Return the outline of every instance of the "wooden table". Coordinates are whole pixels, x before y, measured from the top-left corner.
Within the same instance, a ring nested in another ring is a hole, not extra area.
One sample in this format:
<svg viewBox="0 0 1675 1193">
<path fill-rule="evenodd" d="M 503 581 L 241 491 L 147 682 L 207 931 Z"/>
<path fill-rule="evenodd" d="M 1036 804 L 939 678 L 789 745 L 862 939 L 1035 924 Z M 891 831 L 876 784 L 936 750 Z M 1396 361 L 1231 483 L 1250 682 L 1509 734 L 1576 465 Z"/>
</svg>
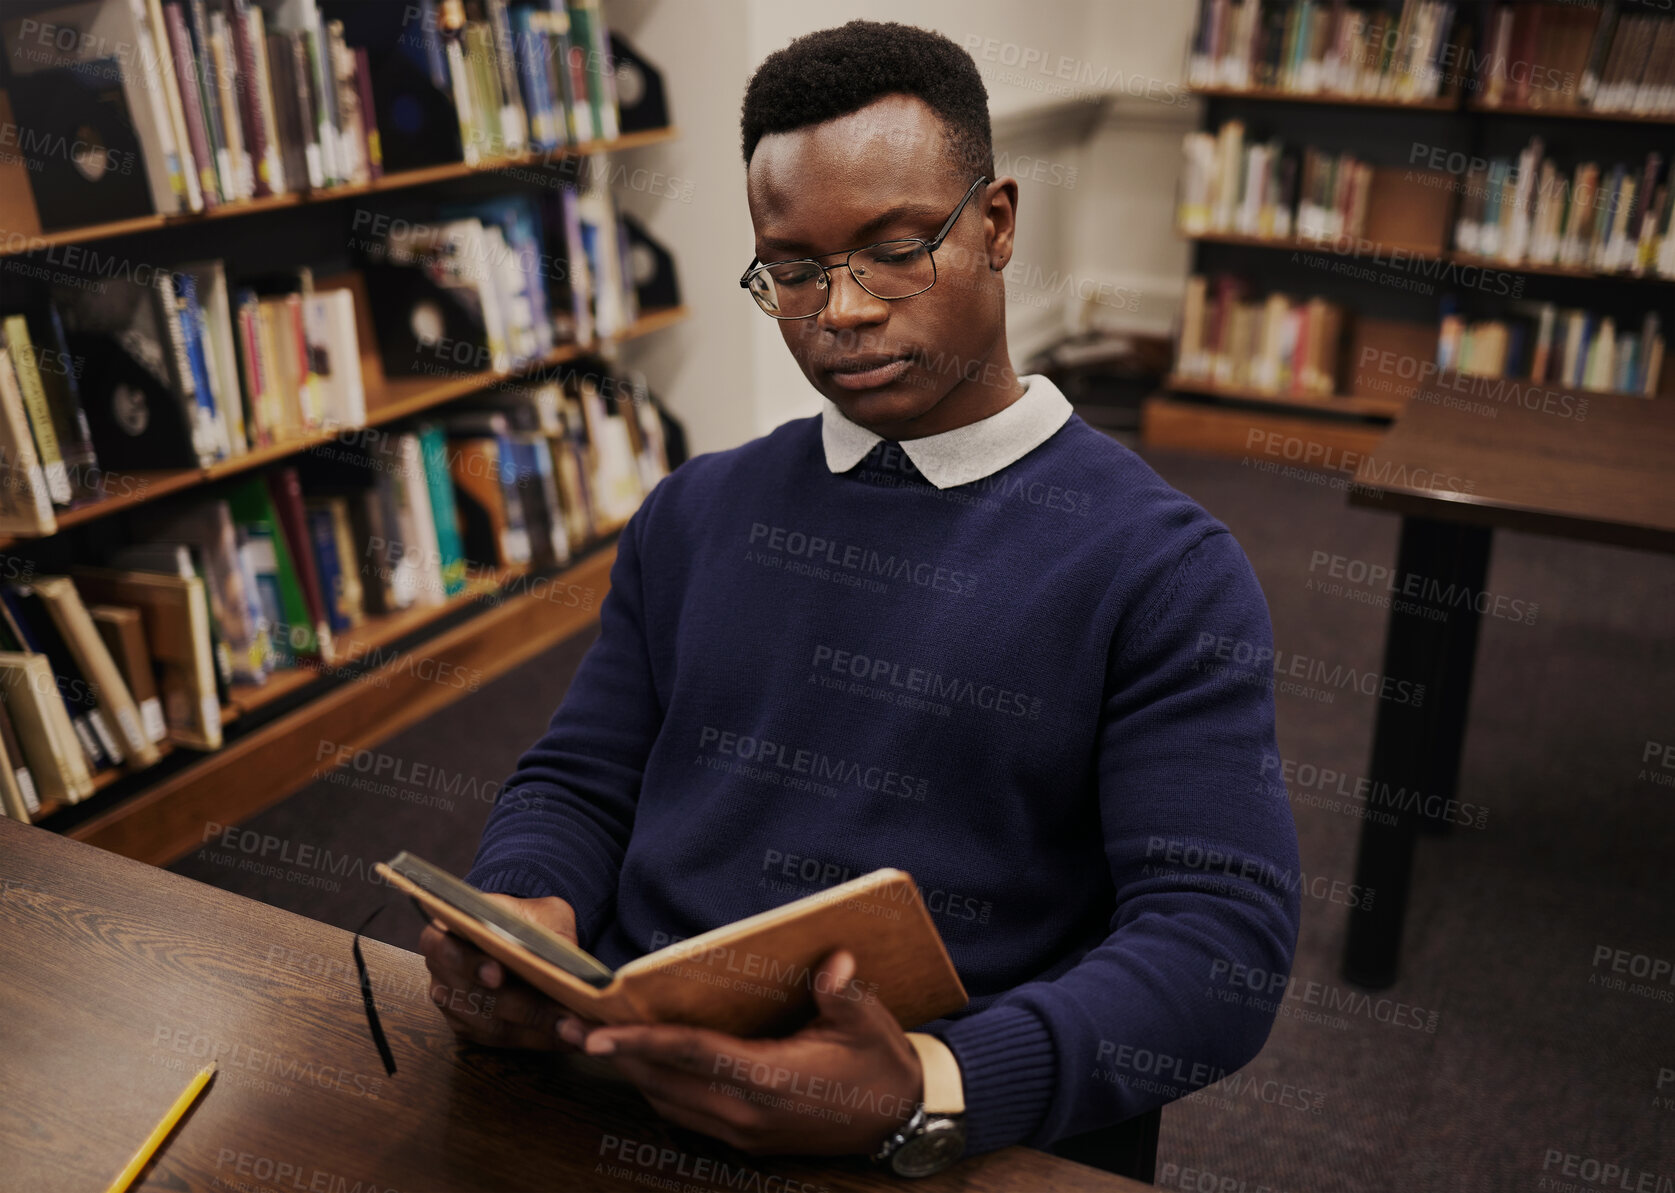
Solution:
<svg viewBox="0 0 1675 1193">
<path fill-rule="evenodd" d="M 0 1161 L 7 1190 L 103 1190 L 197 1070 L 215 1055 L 219 1074 L 135 1188 L 233 1193 L 416 1193 L 668 1189 L 785 1193 L 902 1189 L 904 1182 L 872 1171 L 865 1160 L 753 1158 L 665 1123 L 599 1059 L 500 1051 L 458 1044 L 430 999 L 420 956 L 370 939 L 361 944 L 398 1071 L 387 1076 L 368 1032 L 348 933 L 0 816 Z M 915 1190 L 1139 1190 L 1147 1187 L 1032 1149 L 1016 1147 L 967 1160 L 942 1175 L 912 1183 Z M 344 897 L 412 916 L 412 909 L 384 887 L 347 877 Z"/>
<path fill-rule="evenodd" d="M 1495 410 L 1494 417 L 1447 402 L 1453 390 L 1422 387 L 1375 449 L 1359 463 L 1350 502 L 1403 516 L 1394 585 L 1416 576 L 1442 600 L 1391 600 L 1383 674 L 1427 685 L 1422 705 L 1379 699 L 1369 775 L 1371 783 L 1452 799 L 1456 791 L 1477 638 L 1482 616 L 1492 531 L 1495 527 L 1675 554 L 1675 399 L 1590 394 L 1581 418 L 1574 396 L 1528 385 L 1500 390 L 1504 400 L 1484 402 L 1488 389 L 1458 397 Z M 1415 840 L 1424 819 L 1413 810 L 1394 807 L 1394 824 L 1363 819 L 1355 882 L 1378 895 L 1373 906 L 1351 910 L 1343 974 L 1358 984 L 1384 988 L 1396 979 Z M 1449 586 L 1475 595 L 1465 602 L 1448 601 Z M 1533 594 L 1509 594 L 1529 602 Z"/>
</svg>

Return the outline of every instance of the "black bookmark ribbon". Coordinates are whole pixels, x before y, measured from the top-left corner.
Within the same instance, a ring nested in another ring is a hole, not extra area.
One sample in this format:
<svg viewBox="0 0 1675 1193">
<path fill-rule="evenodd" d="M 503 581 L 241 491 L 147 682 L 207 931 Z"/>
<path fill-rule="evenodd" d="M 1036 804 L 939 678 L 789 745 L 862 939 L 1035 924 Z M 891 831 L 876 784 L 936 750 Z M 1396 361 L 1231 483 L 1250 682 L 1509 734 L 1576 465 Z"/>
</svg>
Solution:
<svg viewBox="0 0 1675 1193">
<path fill-rule="evenodd" d="M 352 951 L 358 974 L 363 1002 L 370 1033 L 388 1075 L 396 1074 L 396 1065 L 376 1008 L 368 971 L 364 959 L 360 943 L 362 934 L 370 924 L 383 910 L 379 906 L 362 923 L 355 933 L 352 945 Z"/>
</svg>

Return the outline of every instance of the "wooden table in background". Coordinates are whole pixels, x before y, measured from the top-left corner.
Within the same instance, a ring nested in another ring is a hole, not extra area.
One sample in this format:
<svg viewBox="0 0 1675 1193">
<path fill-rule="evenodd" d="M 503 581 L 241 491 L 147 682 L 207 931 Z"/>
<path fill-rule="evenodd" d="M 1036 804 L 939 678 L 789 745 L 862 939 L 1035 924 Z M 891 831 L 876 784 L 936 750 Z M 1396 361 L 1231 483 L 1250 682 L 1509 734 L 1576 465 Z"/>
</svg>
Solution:
<svg viewBox="0 0 1675 1193">
<path fill-rule="evenodd" d="M 1448 799 L 1456 793 L 1470 689 L 1492 534 L 1495 527 L 1675 554 L 1675 397 L 1646 399 L 1610 394 L 1589 395 L 1581 418 L 1574 397 L 1524 383 L 1501 388 L 1506 400 L 1485 402 L 1489 381 L 1475 395 L 1461 378 L 1462 392 L 1425 388 L 1410 400 L 1382 441 L 1358 466 L 1350 502 L 1403 516 L 1394 584 L 1409 576 L 1474 595 L 1465 605 L 1448 603 L 1443 620 L 1424 612 L 1442 608 L 1419 599 L 1400 611 L 1393 592 L 1382 674 L 1427 685 L 1422 705 L 1379 699 L 1369 781 Z M 1392 824 L 1363 818 L 1355 882 L 1377 895 L 1374 907 L 1351 910 L 1344 964 L 1345 977 L 1362 985 L 1387 987 L 1396 977 L 1415 841 L 1423 817 L 1394 806 Z M 1450 396 L 1496 409 L 1495 417 L 1443 403 Z M 1539 594 L 1505 594 L 1529 602 Z"/>
<path fill-rule="evenodd" d="M 367 939 L 361 944 L 398 1071 L 387 1077 L 369 1034 L 346 932 L 0 816 L 0 1186 L 33 1192 L 104 1190 L 192 1076 L 213 1055 L 221 1066 L 211 1085 L 135 1188 L 240 1193 L 451 1193 L 659 1188 L 779 1192 L 901 1190 L 905 1182 L 873 1171 L 862 1158 L 793 1160 L 747 1156 L 664 1122 L 599 1060 L 499 1051 L 458 1044 L 429 999 L 426 971 L 418 954 Z M 911 1186 L 916 1190 L 1137 1191 L 1144 1186 L 1032 1149 L 1016 1147 L 974 1158 Z M 412 916 L 388 889 L 353 872 L 339 877 L 347 900 Z"/>
</svg>

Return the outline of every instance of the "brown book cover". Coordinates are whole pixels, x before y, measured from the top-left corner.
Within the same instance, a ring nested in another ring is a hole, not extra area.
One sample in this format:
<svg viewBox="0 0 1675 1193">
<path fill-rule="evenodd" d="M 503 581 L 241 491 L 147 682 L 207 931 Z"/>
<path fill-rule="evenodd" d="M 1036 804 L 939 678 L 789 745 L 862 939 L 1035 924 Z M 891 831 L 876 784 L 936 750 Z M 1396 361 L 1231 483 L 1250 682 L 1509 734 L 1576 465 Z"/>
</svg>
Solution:
<svg viewBox="0 0 1675 1193">
<path fill-rule="evenodd" d="M 115 726 L 128 761 L 136 769 L 152 765 L 161 757 L 142 724 L 138 708 L 114 660 L 99 634 L 73 582 L 66 577 L 41 577 L 33 584 L 81 672 L 95 687 L 98 706 Z"/>
<path fill-rule="evenodd" d="M 149 739 L 155 743 L 167 739 L 168 730 L 154 676 L 142 613 L 137 608 L 109 605 L 92 605 L 87 608 L 101 637 L 114 660 L 139 710 L 141 723 Z"/>
<path fill-rule="evenodd" d="M 492 438 L 452 438 L 449 442 L 451 472 L 454 483 L 464 554 L 469 559 L 499 567 L 510 567 L 515 561 L 508 555 L 507 544 L 511 521 L 501 477 L 502 464 L 497 440 Z"/>
<path fill-rule="evenodd" d="M 968 997 L 911 877 L 900 869 L 882 869 L 637 958 L 613 972 L 569 941 L 510 915 L 463 882 L 406 853 L 374 868 L 390 885 L 412 897 L 422 911 L 512 969 L 545 994 L 586 1019 L 606 1023 L 681 1023 L 752 1037 L 787 1034 L 813 1016 L 815 972 L 823 958 L 839 947 L 850 951 L 856 959 L 855 983 L 861 997 L 876 998 L 908 1029 L 965 1007 Z"/>
<path fill-rule="evenodd" d="M 76 585 L 85 598 L 96 603 L 123 605 L 141 609 L 147 630 L 147 642 L 154 665 L 171 741 L 179 745 L 212 750 L 221 747 L 221 711 L 216 686 L 208 604 L 202 580 L 144 572 L 128 572 L 105 569 L 77 569 Z"/>
</svg>

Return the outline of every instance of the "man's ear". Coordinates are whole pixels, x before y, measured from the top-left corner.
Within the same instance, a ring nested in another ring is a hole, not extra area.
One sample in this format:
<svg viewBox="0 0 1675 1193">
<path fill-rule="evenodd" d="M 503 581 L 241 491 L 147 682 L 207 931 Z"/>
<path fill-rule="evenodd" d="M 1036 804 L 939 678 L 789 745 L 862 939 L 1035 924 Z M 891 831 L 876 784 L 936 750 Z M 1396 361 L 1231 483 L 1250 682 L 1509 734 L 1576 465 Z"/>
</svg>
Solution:
<svg viewBox="0 0 1675 1193">
<path fill-rule="evenodd" d="M 987 183 L 983 189 L 983 212 L 985 224 L 985 242 L 991 271 L 998 272 L 1003 271 L 1011 259 L 1014 243 L 1018 194 L 1018 185 L 1015 178 L 1009 176 Z"/>
</svg>

